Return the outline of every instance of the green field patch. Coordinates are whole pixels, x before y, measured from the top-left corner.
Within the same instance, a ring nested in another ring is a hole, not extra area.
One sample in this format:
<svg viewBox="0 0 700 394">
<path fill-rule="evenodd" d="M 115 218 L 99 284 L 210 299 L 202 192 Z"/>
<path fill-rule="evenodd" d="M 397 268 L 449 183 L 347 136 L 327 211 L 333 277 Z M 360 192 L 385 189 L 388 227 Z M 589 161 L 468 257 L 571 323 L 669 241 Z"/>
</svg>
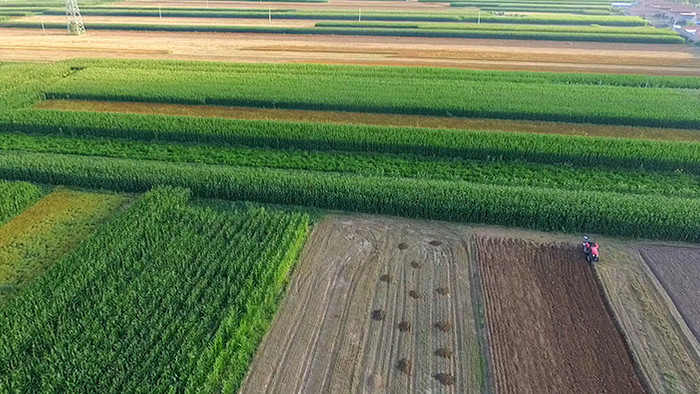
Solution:
<svg viewBox="0 0 700 394">
<path fill-rule="evenodd" d="M 50 85 L 60 79 L 70 74 L 69 66 L 61 63 L 52 64 L 32 63 L 0 63 L 0 114 L 11 110 L 30 106 L 39 101 L 42 96 L 42 89 Z"/>
<path fill-rule="evenodd" d="M 244 377 L 253 354 L 269 325 L 308 230 L 307 215 L 258 208 L 244 211 L 222 211 L 188 204 L 189 193 L 184 189 L 158 188 L 143 196 L 123 214 L 109 223 L 19 294 L 0 307 L 0 390 L 74 392 L 91 391 L 103 393 L 137 392 L 145 387 L 150 391 L 167 392 L 201 391 L 210 392 L 235 392 Z"/>
<path fill-rule="evenodd" d="M 547 76 L 541 73 L 477 72 L 442 71 L 434 69 L 410 71 L 397 68 L 327 67 L 308 65 L 304 67 L 261 67 L 253 65 L 217 69 L 206 65 L 192 64 L 189 69 L 172 67 L 166 63 L 152 62 L 106 63 L 86 62 L 84 69 L 47 87 L 44 95 L 51 99 L 70 99 L 261 107 L 443 116 L 552 121 L 620 125 L 700 129 L 700 95 L 697 90 L 698 78 L 691 82 L 684 78 L 657 78 L 637 76 L 604 76 L 558 74 Z M 677 86 L 687 86 L 693 89 L 678 89 Z"/>
<path fill-rule="evenodd" d="M 395 177 L 460 181 L 495 185 L 522 186 L 572 190 L 592 190 L 625 193 L 661 195 L 694 198 L 700 198 L 700 176 L 685 174 L 681 172 L 656 173 L 648 171 L 616 171 L 605 168 L 581 168 L 520 162 L 483 161 L 456 158 L 433 158 L 414 155 L 396 155 L 376 153 L 353 153 L 333 151 L 309 151 L 251 148 L 238 146 L 224 147 L 213 145 L 183 143 L 179 144 L 95 138 L 78 138 L 47 136 L 32 136 L 17 134 L 0 134 L 0 149 L 41 153 L 54 153 L 161 161 L 180 163 L 202 163 L 234 166 L 349 173 L 370 176 L 391 176 Z"/>
<path fill-rule="evenodd" d="M 0 227 L 0 290 L 0 304 L 27 285 L 55 262 L 70 252 L 85 238 L 92 234 L 99 224 L 113 213 L 129 199 L 125 196 L 113 194 L 104 194 L 81 192 L 64 189 L 59 189 L 45 197 L 11 221 Z"/>
<path fill-rule="evenodd" d="M 182 142 L 224 146 L 246 146 L 263 148 L 396 154 L 492 161 L 523 161 L 545 164 L 564 164 L 577 167 L 600 167 L 684 172 L 691 174 L 700 174 L 700 143 L 692 142 L 536 134 L 405 127 L 391 127 L 254 120 L 241 120 L 176 116 L 37 110 L 28 110 L 0 117 L 0 123 L 5 133 L 18 132 L 39 135 L 112 138 L 146 142 Z"/>
<path fill-rule="evenodd" d="M 9 182 L 0 180 L 0 226 L 4 223 L 21 212 L 41 197 L 42 191 L 35 185 L 24 182 Z"/>
<path fill-rule="evenodd" d="M 455 23 L 425 23 L 417 22 L 413 23 L 401 22 L 360 22 L 356 21 L 352 22 L 348 21 L 339 22 L 335 21 L 327 21 L 325 22 L 317 22 L 314 26 L 321 27 L 342 27 L 365 28 L 389 28 L 449 30 L 470 30 L 503 31 L 544 32 L 575 33 L 616 34 L 621 35 L 625 34 L 636 35 L 665 35 L 678 36 L 676 32 L 670 29 L 664 29 L 652 27 L 621 27 L 593 25 L 589 26 L 545 25 L 529 25 L 495 24 Z"/>
<path fill-rule="evenodd" d="M 350 35 L 373 36 L 417 37 L 440 38 L 471 38 L 496 39 L 571 41 L 672 44 L 682 44 L 686 42 L 682 37 L 669 35 L 576 33 L 550 33 L 527 31 L 517 32 L 507 31 L 423 29 L 356 28 L 327 27 L 323 28 L 309 27 L 295 27 L 220 25 L 211 26 L 199 25 L 130 24 L 110 23 L 91 23 L 90 28 L 94 30 L 164 31 L 173 32 L 247 33 L 284 34 L 313 35 Z M 61 23 L 49 23 L 23 22 L 0 22 L 0 27 L 26 28 L 59 29 L 63 27 Z"/>
<path fill-rule="evenodd" d="M 151 161 L 19 152 L 6 152 L 0 156 L 0 178 L 133 192 L 145 191 L 155 185 L 168 185 L 189 188 L 198 197 L 251 201 L 274 204 L 293 205 L 459 222 L 483 223 L 571 233 L 587 233 L 700 242 L 700 199 L 614 193 L 606 192 L 506 186 L 465 182 L 321 172 Z"/>
<path fill-rule="evenodd" d="M 550 14 L 546 15 L 494 15 L 488 12 L 479 13 L 475 12 L 463 11 L 458 7 L 438 12 L 402 12 L 368 11 L 362 12 L 362 20 L 391 21 L 422 21 L 445 22 L 472 22 L 491 23 L 559 25 L 587 25 L 596 24 L 608 26 L 646 26 L 647 22 L 642 18 L 635 16 L 623 16 L 563 15 Z M 160 15 L 157 7 L 110 7 L 90 8 L 83 7 L 83 15 L 122 16 L 160 16 L 242 18 L 250 19 L 254 18 L 267 19 L 270 13 L 275 19 L 345 20 L 358 20 L 358 15 L 357 11 L 329 10 L 303 10 L 281 9 L 275 10 L 253 9 L 179 8 L 162 7 Z M 52 9 L 45 12 L 47 14 L 61 15 L 61 9 Z"/>
</svg>

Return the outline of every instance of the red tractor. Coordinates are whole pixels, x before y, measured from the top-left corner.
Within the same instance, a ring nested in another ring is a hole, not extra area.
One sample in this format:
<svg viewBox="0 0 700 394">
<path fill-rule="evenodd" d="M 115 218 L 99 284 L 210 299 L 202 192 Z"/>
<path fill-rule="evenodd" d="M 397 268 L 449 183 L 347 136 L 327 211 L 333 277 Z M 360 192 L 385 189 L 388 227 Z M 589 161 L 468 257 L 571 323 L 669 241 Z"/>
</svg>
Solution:
<svg viewBox="0 0 700 394">
<path fill-rule="evenodd" d="M 584 236 L 582 247 L 588 263 L 594 263 L 599 261 L 599 245 L 588 237 Z"/>
</svg>

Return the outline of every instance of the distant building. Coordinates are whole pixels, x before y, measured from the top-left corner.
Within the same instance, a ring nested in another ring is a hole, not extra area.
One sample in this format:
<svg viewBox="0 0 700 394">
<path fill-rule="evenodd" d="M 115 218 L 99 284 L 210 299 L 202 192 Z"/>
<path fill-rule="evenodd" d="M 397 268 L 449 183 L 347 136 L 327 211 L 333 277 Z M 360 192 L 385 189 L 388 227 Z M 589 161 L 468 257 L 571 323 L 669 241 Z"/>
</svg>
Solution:
<svg viewBox="0 0 700 394">
<path fill-rule="evenodd" d="M 696 26 L 684 26 L 679 29 L 675 30 L 681 35 L 687 39 L 693 42 L 697 42 L 700 41 L 700 37 L 699 33 L 700 27 Z"/>
</svg>

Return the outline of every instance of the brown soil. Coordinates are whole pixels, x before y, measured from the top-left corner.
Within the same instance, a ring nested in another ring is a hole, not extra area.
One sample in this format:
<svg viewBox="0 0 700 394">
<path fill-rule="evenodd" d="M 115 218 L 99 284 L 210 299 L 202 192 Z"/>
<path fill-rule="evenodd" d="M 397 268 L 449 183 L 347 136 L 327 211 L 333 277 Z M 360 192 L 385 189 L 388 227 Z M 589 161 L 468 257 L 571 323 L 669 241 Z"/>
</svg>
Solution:
<svg viewBox="0 0 700 394">
<path fill-rule="evenodd" d="M 286 121 L 302 121 L 400 126 L 481 130 L 492 130 L 514 132 L 618 137 L 648 139 L 680 140 L 685 141 L 700 141 L 700 133 L 693 130 L 628 127 L 622 126 L 604 126 L 568 123 L 506 120 L 439 117 L 324 111 L 264 109 L 234 107 L 115 102 L 67 100 L 50 100 L 39 103 L 37 108 L 44 109 L 127 113 L 136 113 L 248 119 L 270 119 Z M 428 243 L 434 246 L 441 246 L 441 241 L 433 240 Z"/>
<path fill-rule="evenodd" d="M 377 321 L 382 320 L 386 317 L 386 312 L 382 310 L 378 309 L 379 310 L 374 310 L 372 313 L 372 319 Z"/>
<path fill-rule="evenodd" d="M 436 328 L 443 332 L 447 332 L 451 330 L 452 329 L 452 325 L 450 323 L 444 322 L 438 322 L 434 324 Z"/>
<path fill-rule="evenodd" d="M 610 392 L 643 393 L 644 389 L 635 371 L 635 366 L 621 334 L 616 327 L 607 310 L 592 270 L 582 259 L 577 247 L 566 244 L 540 244 L 521 240 L 478 237 L 478 258 L 485 300 L 487 329 L 492 356 L 492 365 L 495 390 L 501 393 L 532 392 L 533 388 L 542 393 L 587 392 Z"/>
<path fill-rule="evenodd" d="M 436 292 L 441 295 L 445 295 L 449 294 L 449 288 L 443 287 L 441 287 L 436 289 Z"/>
<path fill-rule="evenodd" d="M 700 66 L 695 52 L 684 45 L 664 45 L 473 39 L 439 38 L 290 35 L 262 34 L 125 31 L 89 30 L 87 35 L 75 37 L 58 30 L 48 30 L 45 35 L 40 29 L 22 29 L 0 28 L 0 57 L 4 60 L 59 60 L 78 57 L 146 58 L 251 62 L 289 62 L 343 64 L 426 66 L 481 69 L 638 74 L 700 76 Z M 118 17 L 113 17 L 115 24 L 123 21 Z M 395 7 L 402 7 L 395 2 Z"/>
<path fill-rule="evenodd" d="M 450 358 L 453 356 L 453 352 L 449 349 L 443 348 L 439 348 L 435 353 L 437 356 L 445 358 Z"/>
<path fill-rule="evenodd" d="M 435 379 L 436 379 L 443 385 L 450 386 L 454 384 L 455 380 L 453 376 L 449 374 L 441 373 L 439 373 L 435 375 Z"/>
<path fill-rule="evenodd" d="M 420 298 L 420 294 L 416 291 L 415 290 L 411 290 L 410 292 L 409 290 L 409 296 L 414 299 L 418 299 Z"/>
<path fill-rule="evenodd" d="M 698 306 L 700 302 L 700 247 L 696 248 L 688 247 L 684 248 L 676 247 L 652 246 L 645 246 L 640 249 L 642 255 L 670 297 L 693 334 L 700 341 L 700 310 Z"/>
<path fill-rule="evenodd" d="M 485 392 L 483 358 L 471 306 L 471 259 L 465 247 L 473 235 L 467 227 L 441 223 L 365 216 L 331 216 L 316 224 L 290 282 L 289 289 L 267 334 L 258 350 L 241 393 L 355 393 L 468 393 Z M 449 287 L 452 297 L 424 297 L 425 302 L 415 302 L 409 295 L 410 289 L 424 294 L 440 286 Z M 440 316 L 454 324 L 451 336 L 433 328 L 433 316 Z M 437 372 L 454 375 L 453 386 L 445 386 L 433 377 Z M 409 266 L 412 260 L 426 261 L 431 270 L 414 270 Z M 396 365 L 403 358 L 410 361 L 410 374 L 403 373 Z M 368 318 L 374 310 L 386 311 L 385 319 L 378 321 Z M 437 357 L 434 352 L 439 348 L 452 349 L 452 357 Z M 376 279 L 383 274 L 390 274 L 394 279 L 392 287 Z M 400 251 L 396 246 L 401 241 L 411 246 L 411 254 Z M 434 248 L 425 239 L 442 239 L 443 247 Z M 410 331 L 400 332 L 397 326 L 403 321 L 410 323 Z"/>
<path fill-rule="evenodd" d="M 406 321 L 402 321 L 402 322 L 398 324 L 398 327 L 399 331 L 404 332 L 409 332 L 411 329 L 411 323 Z"/>
<path fill-rule="evenodd" d="M 412 365 L 411 361 L 405 358 L 402 358 L 398 363 L 397 367 L 402 373 L 410 375 L 412 369 Z"/>
<path fill-rule="evenodd" d="M 694 393 L 700 392 L 700 346 L 666 292 L 640 254 L 637 247 L 634 243 L 596 237 L 597 241 L 602 245 L 605 255 L 601 263 L 596 266 L 596 272 L 599 276 L 608 298 L 643 374 L 652 392 L 665 393 L 677 392 Z"/>
</svg>

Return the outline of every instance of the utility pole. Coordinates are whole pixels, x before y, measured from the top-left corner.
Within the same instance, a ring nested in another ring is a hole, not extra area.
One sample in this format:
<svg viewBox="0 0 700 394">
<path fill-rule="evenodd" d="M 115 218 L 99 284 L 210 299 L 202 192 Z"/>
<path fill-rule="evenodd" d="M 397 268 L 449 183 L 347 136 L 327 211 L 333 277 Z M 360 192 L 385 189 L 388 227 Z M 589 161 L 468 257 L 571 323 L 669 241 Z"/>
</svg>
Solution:
<svg viewBox="0 0 700 394">
<path fill-rule="evenodd" d="M 69 34 L 78 35 L 84 34 L 86 31 L 79 8 L 78 4 L 78 0 L 66 0 L 66 7 L 67 27 Z"/>
</svg>

